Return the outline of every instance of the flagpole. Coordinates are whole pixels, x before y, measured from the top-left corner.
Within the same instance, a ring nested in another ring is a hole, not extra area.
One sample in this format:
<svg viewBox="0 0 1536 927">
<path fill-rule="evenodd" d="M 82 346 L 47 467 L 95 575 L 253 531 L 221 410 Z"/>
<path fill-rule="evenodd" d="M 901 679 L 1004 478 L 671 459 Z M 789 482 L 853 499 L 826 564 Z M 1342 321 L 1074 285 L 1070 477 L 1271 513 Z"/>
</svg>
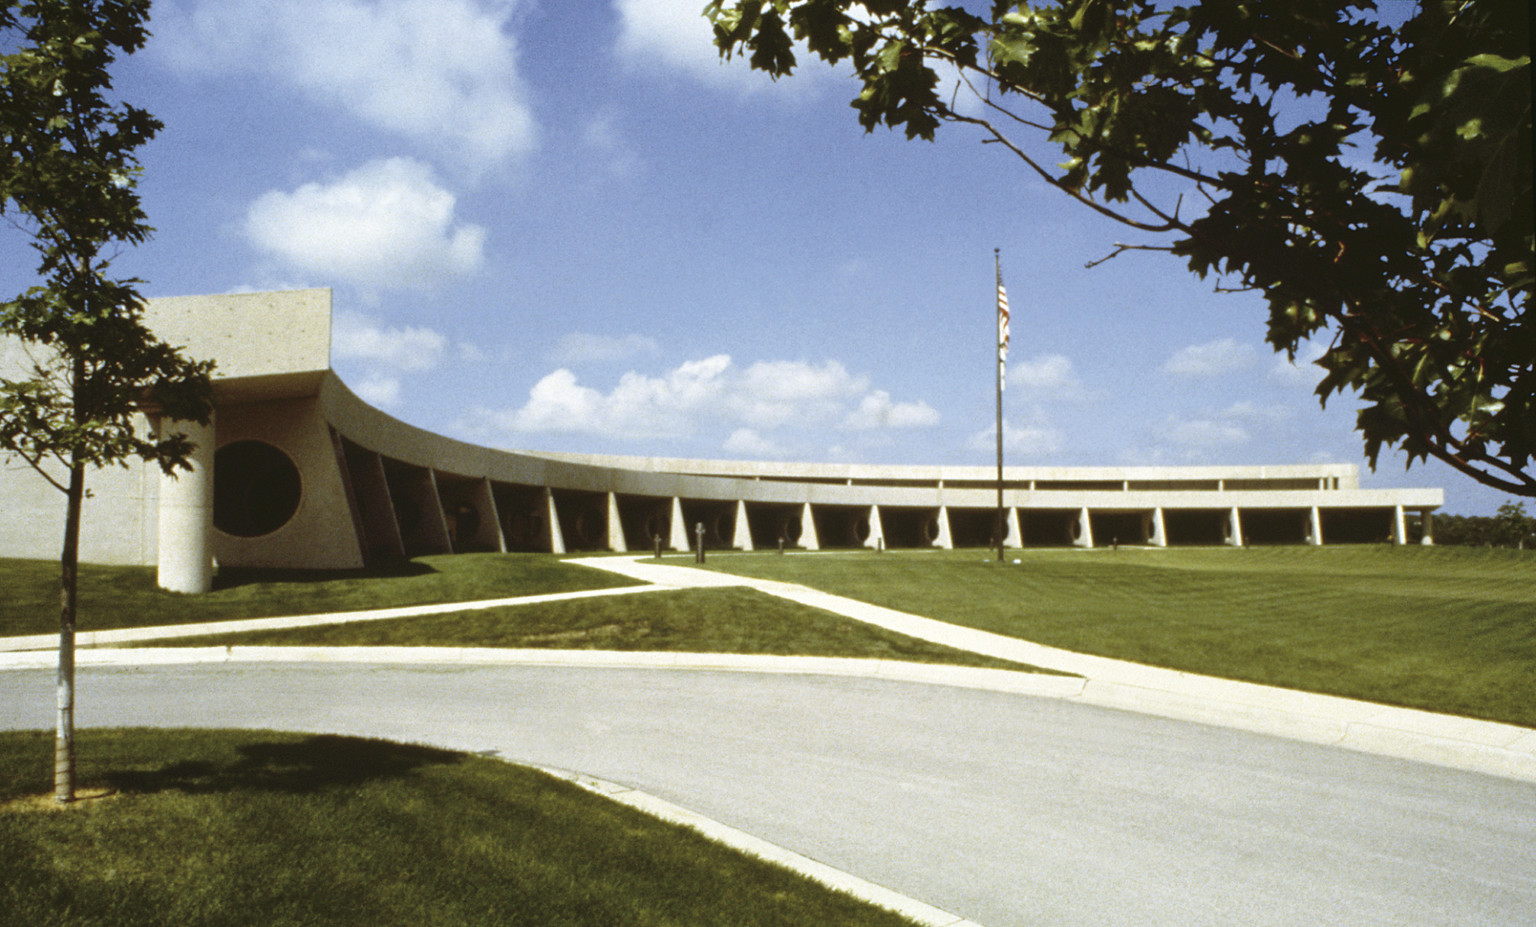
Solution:
<svg viewBox="0 0 1536 927">
<path fill-rule="evenodd" d="M 997 499 L 996 524 L 997 552 L 998 561 L 1003 563 L 1006 529 L 1006 520 L 1004 512 L 1004 499 L 1003 455 L 1004 443 L 1003 420 L 1003 397 L 1007 340 L 1007 309 L 1000 268 L 1000 249 L 994 248 L 997 289 L 996 403 Z"/>
</svg>

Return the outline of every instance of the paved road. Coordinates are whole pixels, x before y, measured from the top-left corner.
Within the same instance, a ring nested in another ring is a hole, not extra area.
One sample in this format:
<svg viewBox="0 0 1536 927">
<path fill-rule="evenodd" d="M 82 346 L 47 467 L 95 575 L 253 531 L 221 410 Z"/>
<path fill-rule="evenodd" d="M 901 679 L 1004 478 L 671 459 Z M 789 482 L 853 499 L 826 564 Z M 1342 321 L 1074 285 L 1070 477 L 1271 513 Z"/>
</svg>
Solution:
<svg viewBox="0 0 1536 927">
<path fill-rule="evenodd" d="M 1536 924 L 1536 785 L 1252 734 L 1047 699 L 868 679 L 561 668 L 230 664 L 81 670 L 79 700 L 81 725 L 252 726 L 381 736 L 498 753 L 509 759 L 572 769 L 632 786 L 985 925 L 1522 925 Z M 51 727 L 51 672 L 11 670 L 0 673 L 0 727 Z"/>
</svg>

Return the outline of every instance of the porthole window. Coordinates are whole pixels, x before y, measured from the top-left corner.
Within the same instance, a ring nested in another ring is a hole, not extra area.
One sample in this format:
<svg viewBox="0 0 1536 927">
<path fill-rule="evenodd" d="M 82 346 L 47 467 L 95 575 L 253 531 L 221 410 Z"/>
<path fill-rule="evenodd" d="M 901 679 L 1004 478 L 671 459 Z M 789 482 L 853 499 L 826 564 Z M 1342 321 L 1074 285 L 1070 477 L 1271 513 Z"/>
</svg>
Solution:
<svg viewBox="0 0 1536 927">
<path fill-rule="evenodd" d="M 273 445 L 258 440 L 246 440 L 230 443 L 216 452 L 214 470 L 214 523 L 219 530 L 231 535 L 250 538 L 270 534 L 289 522 L 297 510 L 302 492 L 300 473 L 289 457 Z"/>
</svg>

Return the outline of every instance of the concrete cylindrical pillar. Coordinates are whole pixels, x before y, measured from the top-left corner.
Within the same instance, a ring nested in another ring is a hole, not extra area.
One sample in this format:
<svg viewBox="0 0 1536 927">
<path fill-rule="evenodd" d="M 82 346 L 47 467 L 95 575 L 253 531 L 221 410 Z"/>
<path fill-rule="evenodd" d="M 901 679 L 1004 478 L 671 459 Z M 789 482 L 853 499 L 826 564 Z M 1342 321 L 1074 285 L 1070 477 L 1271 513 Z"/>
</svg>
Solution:
<svg viewBox="0 0 1536 927">
<path fill-rule="evenodd" d="M 174 475 L 161 474 L 159 486 L 157 576 L 159 587 L 170 591 L 197 594 L 211 591 L 213 571 L 212 531 L 213 525 L 215 431 L 212 418 L 207 425 L 184 421 L 165 421 L 160 426 L 163 432 L 185 434 L 194 446 L 189 458 L 190 470 L 177 469 Z"/>
</svg>

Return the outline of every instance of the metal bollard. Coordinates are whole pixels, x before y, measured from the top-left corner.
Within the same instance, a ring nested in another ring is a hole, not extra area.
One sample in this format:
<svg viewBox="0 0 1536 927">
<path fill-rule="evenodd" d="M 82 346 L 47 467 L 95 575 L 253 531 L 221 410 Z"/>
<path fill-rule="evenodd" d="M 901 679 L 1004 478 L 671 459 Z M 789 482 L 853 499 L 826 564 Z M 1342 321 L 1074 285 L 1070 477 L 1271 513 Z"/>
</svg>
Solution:
<svg viewBox="0 0 1536 927">
<path fill-rule="evenodd" d="M 655 559 L 660 560 L 662 555 L 662 541 L 660 535 L 657 534 L 653 536 L 654 538 L 654 543 Z"/>
<path fill-rule="evenodd" d="M 704 537 L 705 529 L 703 523 L 697 523 L 695 531 L 696 535 L 696 562 L 701 564 L 706 563 L 704 543 Z"/>
<path fill-rule="evenodd" d="M 782 555 L 784 552 L 786 540 L 783 536 L 780 536 L 778 540 L 778 554 Z"/>
</svg>

